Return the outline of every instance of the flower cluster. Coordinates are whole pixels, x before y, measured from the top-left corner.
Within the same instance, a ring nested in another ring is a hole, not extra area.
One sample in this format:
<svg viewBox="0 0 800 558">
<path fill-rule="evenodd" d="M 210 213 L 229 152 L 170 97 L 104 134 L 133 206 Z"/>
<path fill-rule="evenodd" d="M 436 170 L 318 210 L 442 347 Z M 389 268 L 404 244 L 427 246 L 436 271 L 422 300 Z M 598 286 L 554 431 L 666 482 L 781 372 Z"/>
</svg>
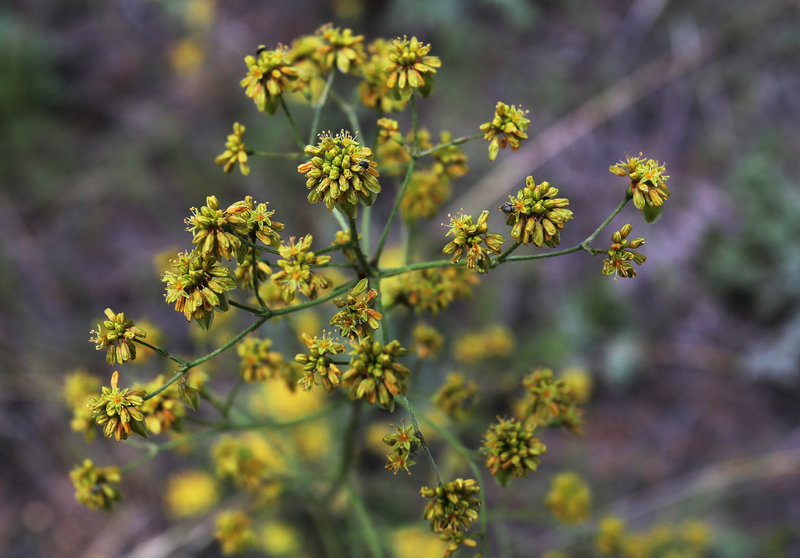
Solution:
<svg viewBox="0 0 800 558">
<path fill-rule="evenodd" d="M 238 263 L 234 271 L 236 283 L 240 288 L 245 290 L 252 289 L 254 285 L 254 268 L 252 255 L 247 255 Z M 256 262 L 255 269 L 258 282 L 262 285 L 272 273 L 271 267 L 264 261 L 256 258 Z"/>
<path fill-rule="evenodd" d="M 330 325 L 339 328 L 339 335 L 353 339 L 372 338 L 372 330 L 378 329 L 382 314 L 369 306 L 378 295 L 378 291 L 374 289 L 368 289 L 368 280 L 364 277 L 354 288 L 346 298 L 338 298 L 333 301 L 340 310 L 330 319 Z"/>
<path fill-rule="evenodd" d="M 474 363 L 482 360 L 506 358 L 511 354 L 514 346 L 514 339 L 513 330 L 502 324 L 494 324 L 481 331 L 462 335 L 456 342 L 453 351 L 456 360 L 463 363 Z"/>
<path fill-rule="evenodd" d="M 525 477 L 529 471 L 536 471 L 540 462 L 539 456 L 546 453 L 546 447 L 539 439 L 533 436 L 534 426 L 530 425 L 526 426 L 517 422 L 513 418 L 509 420 L 498 418 L 498 422 L 492 425 L 484 435 L 482 450 L 487 457 L 486 466 L 502 486 L 506 486 L 511 477 L 518 478 Z"/>
<path fill-rule="evenodd" d="M 111 378 L 110 387 L 102 387 L 100 397 L 91 398 L 87 404 L 90 408 L 92 417 L 98 425 L 103 425 L 103 432 L 106 437 L 115 437 L 117 441 L 126 439 L 132 432 L 143 437 L 147 437 L 147 432 L 142 411 L 144 392 L 133 390 L 129 388 L 118 389 L 119 372 L 114 371 Z"/>
<path fill-rule="evenodd" d="M 219 499 L 220 494 L 219 485 L 213 476 L 202 470 L 190 470 L 179 472 L 170 476 L 167 481 L 164 496 L 165 506 L 170 516 L 176 518 L 194 517 L 204 515 L 212 509 Z"/>
<path fill-rule="evenodd" d="M 326 24 L 317 30 L 317 35 L 322 39 L 316 50 L 315 57 L 321 71 L 326 74 L 334 65 L 339 71 L 346 74 L 360 67 L 366 60 L 367 55 L 364 50 L 364 35 L 353 35 L 352 30 L 347 28 L 343 30 L 330 24 Z"/>
<path fill-rule="evenodd" d="M 254 101 L 260 113 L 265 111 L 270 115 L 275 114 L 280 104 L 281 94 L 287 91 L 291 92 L 303 88 L 306 84 L 304 77 L 293 64 L 286 47 L 282 45 L 273 50 L 269 50 L 263 45 L 259 45 L 256 56 L 248 55 L 243 58 L 248 70 L 247 76 L 240 81 L 240 85 L 245 89 L 245 94 Z"/>
<path fill-rule="evenodd" d="M 322 337 L 312 337 L 306 333 L 301 334 L 301 339 L 309 348 L 308 354 L 300 353 L 295 356 L 295 361 L 303 366 L 304 376 L 299 382 L 306 390 L 310 390 L 312 386 L 316 381 L 316 376 L 329 393 L 339 384 L 341 372 L 336 365 L 331 362 L 331 356 L 344 352 L 344 345 L 334 341 L 323 332 Z"/>
<path fill-rule="evenodd" d="M 225 212 L 229 215 L 228 220 L 232 220 L 233 215 L 240 215 L 246 220 L 248 232 L 252 238 L 253 236 L 267 246 L 278 248 L 281 242 L 281 237 L 279 232 L 284 230 L 284 224 L 271 219 L 276 211 L 268 209 L 268 202 L 264 202 L 256 203 L 252 197 L 248 195 L 244 200 L 232 204 Z"/>
<path fill-rule="evenodd" d="M 363 80 L 358 88 L 360 99 L 365 106 L 383 113 L 403 111 L 408 101 L 396 98 L 391 92 L 391 88 L 387 86 L 387 74 L 386 69 L 390 64 L 389 53 L 390 43 L 383 39 L 377 38 L 366 47 L 370 58 L 360 67 Z"/>
<path fill-rule="evenodd" d="M 687 558 L 701 558 L 707 555 L 712 533 L 708 524 L 698 521 L 687 521 L 677 525 L 665 523 L 656 524 L 645 532 L 627 532 L 625 523 L 622 519 L 612 516 L 606 516 L 600 520 L 595 537 L 595 544 L 601 555 L 625 558 L 637 558 L 643 556 L 679 556 Z"/>
<path fill-rule="evenodd" d="M 447 267 L 449 268 L 425 269 L 415 272 L 404 274 L 399 283 L 393 286 L 390 293 L 394 303 L 401 303 L 413 308 L 416 313 L 428 312 L 434 315 L 447 308 L 455 299 L 472 297 L 472 288 L 478 284 L 479 280 L 476 275 L 461 267 Z"/>
<path fill-rule="evenodd" d="M 388 88 L 393 89 L 397 97 L 401 99 L 407 99 L 411 97 L 414 88 L 417 88 L 422 96 L 426 97 L 431 93 L 437 68 L 442 67 L 439 57 L 428 55 L 431 48 L 430 44 L 424 45 L 414 36 L 409 40 L 405 35 L 402 39 L 398 37 L 391 43 L 388 54 L 389 62 L 386 69 L 388 73 L 386 84 Z"/>
<path fill-rule="evenodd" d="M 631 278 L 636 277 L 636 271 L 631 262 L 640 265 L 646 261 L 647 257 L 634 250 L 645 243 L 644 238 L 637 238 L 629 241 L 627 239 L 632 229 L 632 224 L 626 224 L 612 235 L 612 244 L 607 252 L 608 258 L 603 260 L 602 275 L 608 276 L 614 273 L 616 277 Z"/>
<path fill-rule="evenodd" d="M 409 467 L 416 463 L 411 459 L 418 448 L 420 443 L 420 439 L 416 434 L 415 428 L 411 426 L 398 425 L 394 432 L 383 437 L 383 441 L 386 445 L 390 446 L 392 451 L 387 457 L 386 469 L 391 470 L 396 474 L 398 470 L 403 469 L 410 475 Z"/>
<path fill-rule="evenodd" d="M 245 512 L 238 510 L 236 511 L 226 511 L 219 514 L 216 519 L 215 524 L 215 537 L 220 544 L 223 554 L 227 555 L 239 553 L 246 551 L 256 545 L 257 541 L 255 533 L 252 529 L 252 521 Z"/>
<path fill-rule="evenodd" d="M 199 209 L 191 207 L 192 215 L 186 219 L 187 228 L 193 235 L 193 243 L 203 256 L 212 256 L 218 260 L 224 259 L 231 260 L 235 256 L 240 263 L 250 251 L 240 238 L 248 235 L 252 238 L 257 238 L 267 245 L 277 247 L 280 243 L 279 231 L 284 230 L 284 224 L 270 220 L 275 210 L 269 210 L 266 202 L 256 204 L 251 195 L 222 210 L 216 196 L 207 196 L 205 205 Z"/>
<path fill-rule="evenodd" d="M 527 391 L 521 403 L 521 419 L 531 424 L 537 425 L 564 426 L 577 434 L 581 434 L 582 418 L 582 412 L 576 404 L 576 395 L 569 386 L 561 379 L 556 380 L 551 369 L 537 368 L 523 380 L 523 385 Z"/>
<path fill-rule="evenodd" d="M 116 467 L 96 467 L 90 459 L 85 459 L 81 465 L 77 466 L 70 471 L 70 477 L 75 488 L 75 499 L 81 504 L 91 509 L 99 509 L 110 510 L 113 503 L 120 500 L 120 492 L 109 483 L 119 483 L 121 479 L 120 469 Z"/>
<path fill-rule="evenodd" d="M 645 159 L 640 152 L 639 157 L 626 156 L 626 162 L 621 162 L 609 167 L 610 172 L 618 176 L 629 176 L 631 181 L 630 188 L 633 202 L 637 209 L 643 210 L 646 206 L 659 207 L 669 198 L 670 192 L 665 183 L 670 177 L 664 174 L 665 166 L 652 159 Z"/>
<path fill-rule="evenodd" d="M 95 343 L 97 350 L 107 349 L 106 358 L 106 363 L 112 366 L 115 362 L 121 364 L 136 358 L 136 346 L 134 342 L 135 338 L 143 338 L 147 336 L 143 330 L 135 326 L 133 320 L 127 320 L 124 313 L 114 313 L 110 308 L 106 308 L 104 314 L 108 318 L 97 325 L 97 329 L 90 332 L 90 342 Z"/>
<path fill-rule="evenodd" d="M 449 145 L 438 149 L 432 153 L 433 157 L 436 162 L 434 168 L 438 174 L 442 174 L 452 179 L 458 178 L 465 175 L 469 170 L 467 163 L 468 157 L 458 145 Z M 452 141 L 452 134 L 448 131 L 440 131 L 440 144 L 445 145 Z"/>
<path fill-rule="evenodd" d="M 253 433 L 236 438 L 228 436 L 221 438 L 211 451 L 218 477 L 232 480 L 239 486 L 251 492 L 257 493 L 263 489 L 278 468 L 282 465 L 273 448 L 261 437 Z"/>
<path fill-rule="evenodd" d="M 450 228 L 446 235 L 454 238 L 443 249 L 443 253 L 452 255 L 451 262 L 455 264 L 466 254 L 467 264 L 468 269 L 477 269 L 479 273 L 486 273 L 490 267 L 489 253 L 500 254 L 504 236 L 488 232 L 488 224 L 489 210 L 484 210 L 480 215 L 476 223 L 473 223 L 473 216 L 460 213 L 450 219 Z M 484 242 L 486 247 L 481 246 Z"/>
<path fill-rule="evenodd" d="M 460 373 L 451 373 L 447 377 L 445 382 L 434 395 L 432 399 L 433 404 L 444 412 L 454 421 L 461 421 L 465 419 L 470 408 L 477 404 L 478 400 L 477 384 L 473 381 L 466 382 Z"/>
<path fill-rule="evenodd" d="M 379 342 L 364 338 L 354 349 L 351 354 L 350 368 L 342 375 L 342 385 L 350 389 L 350 399 L 364 399 L 372 404 L 377 403 L 381 407 L 389 411 L 394 410 L 394 397 L 398 395 L 404 395 L 406 391 L 406 378 L 411 372 L 396 360 L 405 355 L 408 351 L 400 345 L 399 341 L 394 340 L 385 346 Z"/>
<path fill-rule="evenodd" d="M 530 120 L 524 117 L 530 112 L 514 105 L 508 105 L 498 101 L 492 121 L 481 124 L 480 129 L 484 134 L 484 139 L 490 142 L 489 147 L 489 158 L 494 161 L 500 148 L 510 147 L 513 152 L 520 147 L 521 141 L 529 138 L 525 132 L 529 127 Z"/>
<path fill-rule="evenodd" d="M 517 192 L 516 197 L 509 196 L 509 201 L 503 204 L 500 209 L 506 216 L 506 223 L 512 227 L 511 234 L 516 241 L 523 244 L 527 244 L 531 242 L 540 247 L 544 245 L 555 248 L 560 242 L 560 229 L 564 227 L 565 222 L 573 218 L 573 212 L 565 208 L 569 205 L 569 200 L 565 198 L 557 198 L 559 190 L 551 186 L 547 180 L 537 185 L 531 176 L 527 176 L 525 187 Z"/>
<path fill-rule="evenodd" d="M 307 175 L 306 186 L 311 191 L 308 195 L 308 201 L 312 203 L 323 201 L 330 211 L 335 207 L 340 207 L 348 216 L 356 217 L 357 204 L 371 205 L 382 188 L 377 180 L 380 175 L 377 169 L 377 164 L 372 158 L 372 152 L 369 148 L 362 146 L 345 130 L 333 136 L 329 133 L 320 134 L 317 146 L 306 146 L 305 153 L 312 156 L 311 160 L 298 166 L 298 172 Z"/>
<path fill-rule="evenodd" d="M 625 524 L 623 520 L 617 517 L 611 516 L 606 516 L 599 521 L 596 534 L 596 545 L 601 554 L 605 556 L 618 555 L 622 549 L 625 532 Z"/>
<path fill-rule="evenodd" d="M 310 248 L 314 238 L 310 235 L 306 235 L 296 242 L 295 237 L 291 237 L 288 243 L 284 241 L 278 250 L 282 258 L 276 262 L 281 269 L 272 276 L 272 281 L 276 284 L 281 286 L 283 299 L 287 304 L 293 300 L 298 290 L 310 299 L 315 299 L 319 291 L 331 286 L 331 281 L 321 274 L 312 270 L 312 266 L 327 264 L 331 260 L 331 256 L 316 256 Z"/>
<path fill-rule="evenodd" d="M 73 417 L 70 423 L 71 431 L 83 433 L 87 442 L 93 441 L 96 431 L 90 408 L 86 404 L 90 397 L 100 390 L 101 386 L 100 381 L 83 370 L 78 370 L 66 376 L 62 394 L 67 405 L 73 412 Z"/>
<path fill-rule="evenodd" d="M 435 327 L 424 323 L 419 323 L 412 333 L 414 344 L 412 348 L 416 349 L 417 356 L 421 359 L 425 359 L 437 355 L 442 349 L 444 342 L 444 338 Z"/>
<path fill-rule="evenodd" d="M 243 141 L 242 137 L 246 127 L 237 122 L 233 123 L 233 133 L 227 136 L 227 140 L 225 144 L 225 151 L 215 158 L 215 164 L 223 166 L 224 173 L 230 173 L 236 163 L 238 163 L 241 173 L 246 176 L 250 171 L 248 164 L 247 148 Z"/>
<path fill-rule="evenodd" d="M 424 518 L 430 521 L 430 528 L 444 540 L 450 542 L 444 556 L 449 556 L 462 544 L 473 547 L 477 545 L 474 540 L 464 537 L 465 532 L 471 527 L 472 522 L 478 518 L 478 509 L 481 503 L 478 495 L 480 488 L 474 479 L 458 479 L 433 488 L 425 486 L 420 489 L 420 495 L 431 500 L 425 505 Z"/>
<path fill-rule="evenodd" d="M 259 339 L 252 337 L 247 337 L 237 346 L 237 352 L 240 359 L 240 369 L 242 377 L 247 383 L 259 382 L 280 377 L 287 378 L 287 374 L 292 374 L 290 369 L 282 354 L 271 350 L 272 344 L 272 339 Z"/>
<path fill-rule="evenodd" d="M 441 208 L 451 197 L 450 181 L 446 175 L 437 171 L 435 167 L 431 167 L 413 172 L 401 202 L 400 209 L 405 223 L 413 223 L 421 219 L 429 219 L 435 217 Z"/>
<path fill-rule="evenodd" d="M 188 321 L 195 319 L 205 330 L 210 327 L 215 307 L 225 312 L 229 307 L 226 292 L 236 288 L 234 277 L 230 269 L 219 263 L 213 255 L 204 256 L 196 251 L 189 253 L 181 252 L 173 262 L 173 271 L 164 272 L 162 281 L 167 284 L 165 298 L 166 302 L 175 304 L 175 310 L 184 314 Z"/>
<path fill-rule="evenodd" d="M 341 251 L 348 262 L 353 263 L 357 261 L 357 256 L 354 249 L 352 248 L 351 235 L 350 231 L 340 230 L 335 233 L 334 241 L 332 241 L 331 246 L 342 246 Z M 359 240 L 361 236 L 359 235 Z"/>
<path fill-rule="evenodd" d="M 148 433 L 158 434 L 171 430 L 182 431 L 182 418 L 185 414 L 186 410 L 177 385 L 173 384 L 167 388 L 144 402 L 141 408 Z M 146 393 L 153 392 L 165 384 L 164 376 L 160 375 L 140 390 Z M 184 389 L 188 388 L 184 384 Z"/>
<path fill-rule="evenodd" d="M 243 256 L 247 251 L 241 251 L 242 243 L 239 237 L 245 235 L 249 232 L 246 216 L 238 211 L 230 211 L 233 206 L 225 210 L 220 209 L 218 199 L 214 195 L 206 197 L 206 204 L 199 209 L 191 207 L 192 215 L 185 220 L 188 231 L 192 232 L 193 237 L 192 242 L 202 256 L 212 256 L 218 260 L 226 259 L 231 261 L 234 256 Z"/>
<path fill-rule="evenodd" d="M 552 480 L 551 489 L 545 500 L 554 517 L 566 524 L 574 524 L 588 519 L 590 512 L 590 488 L 576 473 L 567 472 L 556 475 Z"/>
</svg>

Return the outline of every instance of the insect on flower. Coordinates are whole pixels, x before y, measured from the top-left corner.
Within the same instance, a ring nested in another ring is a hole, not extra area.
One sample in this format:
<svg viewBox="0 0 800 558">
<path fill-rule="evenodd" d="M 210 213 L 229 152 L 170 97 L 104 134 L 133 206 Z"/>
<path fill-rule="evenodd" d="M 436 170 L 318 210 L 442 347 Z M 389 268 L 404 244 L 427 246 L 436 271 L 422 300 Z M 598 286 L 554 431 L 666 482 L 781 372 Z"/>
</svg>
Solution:
<svg viewBox="0 0 800 558">
<path fill-rule="evenodd" d="M 366 159 L 361 159 L 357 164 L 364 169 L 365 169 L 369 168 L 370 164 Z"/>
<path fill-rule="evenodd" d="M 511 201 L 505 201 L 499 208 L 503 213 L 508 214 L 513 213 L 514 211 L 514 207 Z"/>
</svg>

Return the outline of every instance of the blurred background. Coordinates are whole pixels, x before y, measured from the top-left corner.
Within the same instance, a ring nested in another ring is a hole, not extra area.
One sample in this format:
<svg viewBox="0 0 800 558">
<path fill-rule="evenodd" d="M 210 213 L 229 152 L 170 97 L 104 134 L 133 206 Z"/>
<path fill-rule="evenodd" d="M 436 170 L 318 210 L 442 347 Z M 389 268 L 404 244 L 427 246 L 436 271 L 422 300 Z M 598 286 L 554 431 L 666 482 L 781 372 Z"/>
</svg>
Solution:
<svg viewBox="0 0 800 558">
<path fill-rule="evenodd" d="M 486 390 L 472 420 L 451 428 L 469 447 L 477 447 L 488 422 L 506 410 L 523 375 L 536 366 L 586 370 L 595 383 L 582 438 L 561 432 L 543 434 L 549 449 L 538 472 L 504 492 L 486 476 L 492 547 L 502 556 L 535 556 L 557 547 L 578 557 L 584 532 L 558 526 L 542 505 L 552 475 L 567 469 L 579 472 L 593 489 L 593 519 L 612 511 L 641 529 L 694 517 L 709 522 L 714 534 L 711 557 L 800 556 L 800 197 L 795 168 L 800 147 L 800 10 L 795 2 L 640 0 L 627 1 L 421 0 L 370 2 L 362 0 L 243 2 L 204 0 L 11 0 L 0 7 L 0 286 L 0 556 L 217 556 L 209 521 L 199 518 L 174 519 L 162 498 L 170 475 L 183 468 L 208 467 L 207 453 L 160 456 L 125 476 L 122 503 L 113 514 L 87 510 L 75 503 L 68 472 L 87 455 L 102 465 L 130 463 L 143 449 L 99 439 L 89 445 L 69 428 L 71 413 L 61 396 L 65 373 L 84 368 L 107 384 L 111 370 L 87 339 L 106 307 L 154 323 L 164 334 L 164 345 L 186 357 L 215 342 L 198 337 L 164 301 L 156 256 L 191 246 L 182 220 L 212 192 L 226 205 L 248 194 L 270 202 L 289 233 L 331 238 L 338 225 L 322 207 L 309 205 L 294 161 L 251 158 L 251 175 L 226 174 L 214 163 L 235 120 L 247 126 L 246 144 L 264 152 L 296 149 L 285 119 L 260 114 L 238 85 L 246 70 L 242 58 L 261 44 L 274 48 L 331 21 L 367 38 L 417 35 L 442 61 L 433 97 L 418 102 L 420 121 L 435 137 L 445 128 L 457 136 L 473 134 L 491 117 L 497 100 L 531 109 L 530 138 L 516 154 L 505 150 L 491 163 L 483 139 L 465 144 L 471 172 L 454 182 L 452 202 L 424 231 L 436 239 L 448 211 L 492 209 L 492 227 L 502 233 L 502 217 L 495 209 L 530 176 L 555 184 L 570 201 L 576 218 L 562 232 L 563 247 L 584 239 L 617 206 L 625 181 L 610 174 L 607 166 L 638 152 L 667 163 L 672 195 L 659 222 L 650 226 L 629 206 L 596 241 L 606 248 L 612 231 L 630 221 L 648 259 L 634 281 L 601 277 L 601 259 L 582 254 L 502 266 L 474 294 L 431 321 L 441 330 L 480 333 L 494 323 L 508 326 L 514 345 L 485 362 L 458 359 L 455 335 L 408 396 L 421 408 L 447 372 L 457 369 Z M 411 477 L 390 475 L 365 441 L 356 456 L 365 501 L 387 542 L 405 526 L 425 529 L 418 487 L 431 481 L 423 458 Z M 253 551 L 252 555 L 319 555 L 319 544 L 290 517 L 282 517 L 284 531 L 306 539 L 292 549 Z M 147 381 L 170 368 L 153 358 L 141 368 L 124 368 L 127 378 Z M 432 444 L 453 476 L 470 473 L 438 438 Z M 210 370 L 223 387 L 236 373 L 235 357 Z M 403 414 L 371 409 L 365 422 L 398 422 Z M 320 127 L 337 130 L 348 124 L 333 106 Z M 373 223 L 381 224 L 389 210 L 388 196 L 374 208 Z M 301 129 L 308 130 L 310 113 L 292 104 Z M 335 86 L 344 95 L 358 81 L 341 75 Z M 372 134 L 371 114 L 362 107 L 360 119 Z M 436 242 L 423 256 L 440 259 Z M 398 182 L 387 180 L 383 188 L 392 194 Z M 411 555 L 425 556 L 424 542 Z"/>
</svg>

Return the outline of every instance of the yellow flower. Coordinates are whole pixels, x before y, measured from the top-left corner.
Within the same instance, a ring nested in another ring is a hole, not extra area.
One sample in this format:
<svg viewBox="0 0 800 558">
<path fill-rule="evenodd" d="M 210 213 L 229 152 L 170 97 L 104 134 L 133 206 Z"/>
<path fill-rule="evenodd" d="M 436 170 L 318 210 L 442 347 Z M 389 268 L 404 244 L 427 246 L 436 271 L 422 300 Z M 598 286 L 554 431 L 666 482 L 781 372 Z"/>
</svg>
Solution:
<svg viewBox="0 0 800 558">
<path fill-rule="evenodd" d="M 223 166 L 224 173 L 229 173 L 237 162 L 241 172 L 245 176 L 249 174 L 250 170 L 247 162 L 248 158 L 246 145 L 243 141 L 243 137 L 246 127 L 237 122 L 233 123 L 233 133 L 227 136 L 227 140 L 225 144 L 225 151 L 215 158 L 215 164 Z"/>
<path fill-rule="evenodd" d="M 168 479 L 165 494 L 165 503 L 168 513 L 175 518 L 180 518 L 203 515 L 215 505 L 219 498 L 219 492 L 217 483 L 213 477 L 204 471 L 196 470 L 187 470 L 172 476 Z"/>
<path fill-rule="evenodd" d="M 301 536 L 296 529 L 286 523 L 275 521 L 271 521 L 264 524 L 260 529 L 260 537 L 261 547 L 271 556 L 297 556 L 302 546 Z"/>
<path fill-rule="evenodd" d="M 321 391 L 315 390 L 310 391 L 300 390 L 292 390 L 283 382 L 271 382 L 263 385 L 262 389 L 254 396 L 251 405 L 254 411 L 267 416 L 286 421 L 300 418 L 320 410 L 327 404 L 327 398 Z"/>
<path fill-rule="evenodd" d="M 398 528 L 391 533 L 391 546 L 394 551 L 395 558 L 441 558 L 446 546 L 444 543 L 435 536 L 431 534 L 429 530 L 416 526 Z"/>
<path fill-rule="evenodd" d="M 566 524 L 574 524 L 588 519 L 590 512 L 589 508 L 590 502 L 590 488 L 576 473 L 567 472 L 556 475 L 552 481 L 551 490 L 546 499 L 547 504 L 555 517 Z"/>
</svg>

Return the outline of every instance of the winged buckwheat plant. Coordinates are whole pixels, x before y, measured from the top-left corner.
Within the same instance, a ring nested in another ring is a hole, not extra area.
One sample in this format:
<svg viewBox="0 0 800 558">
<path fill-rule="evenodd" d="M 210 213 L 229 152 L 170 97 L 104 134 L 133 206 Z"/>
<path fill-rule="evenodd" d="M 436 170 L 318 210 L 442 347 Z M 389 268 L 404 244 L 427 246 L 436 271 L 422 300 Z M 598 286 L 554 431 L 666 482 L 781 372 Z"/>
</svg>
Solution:
<svg viewBox="0 0 800 558">
<path fill-rule="evenodd" d="M 508 198 L 474 216 L 459 212 L 431 243 L 443 255 L 432 260 L 416 259 L 416 234 L 404 234 L 405 254 L 397 264 L 382 256 L 397 227 L 417 231 L 421 222 L 438 217 L 455 181 L 468 173 L 467 158 L 459 146 L 467 142 L 486 140 L 491 161 L 507 146 L 515 152 L 528 137 L 531 120 L 520 106 L 499 101 L 459 137 L 441 130 L 438 139 L 418 123 L 417 104 L 433 93 L 435 78 L 443 65 L 432 46 L 414 37 L 366 40 L 352 31 L 328 25 L 287 45 L 262 46 L 244 57 L 242 91 L 258 109 L 246 127 L 236 122 L 216 162 L 227 173 L 238 169 L 249 176 L 251 159 L 262 156 L 277 165 L 297 165 L 296 185 L 319 214 L 330 213 L 341 228 L 331 240 L 315 238 L 307 231 L 287 231 L 279 220 L 295 201 L 247 198 L 221 203 L 222 196 L 208 195 L 203 206 L 188 209 L 186 249 L 174 254 L 163 276 L 165 301 L 184 318 L 207 331 L 219 315 L 224 333 L 231 327 L 230 313 L 246 316 L 249 324 L 205 353 L 187 359 L 157 344 L 158 334 L 109 309 L 90 339 L 112 365 L 123 365 L 145 352 L 159 354 L 172 369 L 142 384 L 131 380 L 132 373 L 115 371 L 104 388 L 84 372 L 68 377 L 65 395 L 74 412 L 73 429 L 90 439 L 99 425 L 107 438 L 148 437 L 145 456 L 125 466 L 97 466 L 87 459 L 71 472 L 79 503 L 109 510 L 125 497 L 119 483 L 130 470 L 171 449 L 201 447 L 202 440 L 213 440 L 210 455 L 217 481 L 193 470 L 187 478 L 200 478 L 203 490 L 191 491 L 180 477 L 169 483 L 168 503 L 181 515 L 212 510 L 220 482 L 242 495 L 219 507 L 215 533 L 224 555 L 258 546 L 262 528 L 273 552 L 277 535 L 288 531 L 296 552 L 302 543 L 295 529 L 314 529 L 320 542 L 307 550 L 332 556 L 383 555 L 393 539 L 383 536 L 361 496 L 362 486 L 355 474 L 362 429 L 377 417 L 399 412 L 408 418 L 380 434 L 387 469 L 421 476 L 416 461 L 425 461 L 430 481 L 420 481 L 418 512 L 407 521 L 427 521 L 446 558 L 463 547 L 477 547 L 483 557 L 491 554 L 490 524 L 485 491 L 487 472 L 502 486 L 528 482 L 548 455 L 541 433 L 558 428 L 580 435 L 589 385 L 582 373 L 560 376 L 540 367 L 518 381 L 521 398 L 487 426 L 479 447 L 468 445 L 426 417 L 424 430 L 415 411 L 422 393 L 410 391 L 443 345 L 445 336 L 418 316 L 446 311 L 455 300 L 469 296 L 481 275 L 502 273 L 505 265 L 530 266 L 539 260 L 577 252 L 607 256 L 596 272 L 631 279 L 646 257 L 637 251 L 645 239 L 630 239 L 630 223 L 613 233 L 608 250 L 593 243 L 631 200 L 649 221 L 669 198 L 664 165 L 640 154 L 609 168 L 619 178 L 620 202 L 586 239 L 573 246 L 561 248 L 561 231 L 575 218 L 565 194 L 576 188 L 528 178 L 521 184 L 507 184 Z M 456 371 L 428 394 L 433 405 L 455 421 L 464 421 L 483 405 L 478 382 Z M 574 474 L 558 476 L 546 503 L 562 521 L 577 522 L 589 516 L 589 488 Z M 494 363 L 512 350 L 510 330 L 500 324 L 466 338 L 458 349 L 460 362 Z M 245 137 L 246 130 L 280 114 L 288 121 L 298 150 L 292 153 L 258 152 Z M 443 478 L 425 434 L 442 438 L 466 461 L 470 477 Z M 624 552 L 631 539 L 620 520 L 603 519 L 596 537 L 602 555 Z M 318 131 L 321 114 L 330 108 L 342 111 L 353 128 L 336 132 Z M 338 74 L 349 74 L 364 109 L 356 111 L 335 83 Z M 286 96 L 311 112 L 311 130 L 298 129 Z M 212 383 L 207 373 L 216 357 L 226 351 L 239 357 L 239 367 L 216 369 Z M 299 352 L 278 341 L 278 321 L 292 327 Z M 389 214 L 380 228 L 369 225 L 373 205 L 384 204 Z M 295 530 L 277 522 L 283 507 L 294 501 Z M 704 548 L 698 529 L 681 543 L 696 550 Z M 389 113 L 410 112 L 411 129 L 403 129 Z M 387 475 L 385 492 L 391 495 L 393 475 Z M 322 331 L 319 314 L 332 330 Z M 347 512 L 358 526 L 341 518 Z"/>
</svg>

